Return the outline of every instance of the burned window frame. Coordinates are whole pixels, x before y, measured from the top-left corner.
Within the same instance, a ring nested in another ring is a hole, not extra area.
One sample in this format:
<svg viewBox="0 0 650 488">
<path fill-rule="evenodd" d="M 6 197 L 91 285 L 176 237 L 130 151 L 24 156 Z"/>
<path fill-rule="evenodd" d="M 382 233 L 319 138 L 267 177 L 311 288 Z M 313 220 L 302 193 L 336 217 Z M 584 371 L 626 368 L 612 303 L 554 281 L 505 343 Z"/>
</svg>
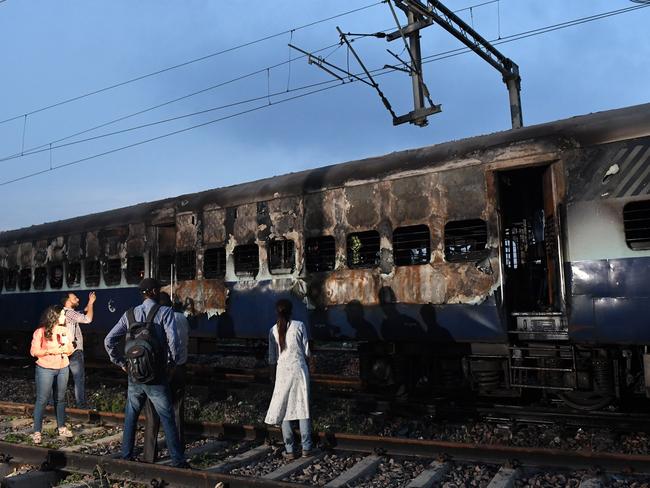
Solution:
<svg viewBox="0 0 650 488">
<path fill-rule="evenodd" d="M 452 263 L 477 262 L 488 256 L 489 252 L 487 245 L 489 236 L 488 231 L 487 222 L 480 218 L 448 221 L 444 227 L 444 255 L 445 261 Z M 468 229 L 476 229 L 469 232 L 460 232 Z M 469 250 L 462 250 L 470 246 L 475 247 Z M 459 248 L 458 250 L 450 251 L 452 247 Z M 480 227 L 481 232 L 476 231 Z"/>
<path fill-rule="evenodd" d="M 313 237 L 306 239 L 305 244 L 305 267 L 308 272 L 324 272 L 333 271 L 336 266 L 336 241 L 333 235 L 324 235 L 323 236 Z M 315 244 L 319 248 L 315 252 L 313 249 Z"/>
<path fill-rule="evenodd" d="M 122 274 L 121 258 L 111 258 L 109 259 L 105 259 L 101 264 L 103 281 L 106 286 L 119 286 L 122 281 Z"/>
<path fill-rule="evenodd" d="M 81 261 L 72 261 L 66 263 L 65 270 L 65 281 L 68 288 L 76 288 L 81 286 L 82 276 L 82 266 Z M 78 276 L 78 281 L 73 281 L 72 277 Z"/>
<path fill-rule="evenodd" d="M 177 252 L 175 256 L 175 277 L 176 281 L 184 281 L 195 280 L 197 275 L 196 256 L 196 250 L 191 249 Z"/>
<path fill-rule="evenodd" d="M 637 200 L 625 204 L 622 209 L 622 213 L 625 241 L 628 248 L 634 251 L 639 251 L 650 250 L 650 200 Z M 630 213 L 642 213 L 647 214 L 640 217 L 636 214 L 632 219 Z M 633 207 L 643 207 L 637 209 Z"/>
<path fill-rule="evenodd" d="M 165 286 L 171 284 L 173 277 L 173 273 L 174 271 L 173 266 L 175 266 L 175 254 L 163 254 L 158 256 L 157 261 L 157 266 L 156 270 L 157 274 L 157 279 L 161 285 Z M 165 274 L 160 273 L 165 268 Z M 164 262 L 165 266 L 160 265 Z"/>
<path fill-rule="evenodd" d="M 38 290 L 40 291 L 45 290 L 47 286 L 48 274 L 48 270 L 46 266 L 39 266 L 34 269 L 33 278 L 33 282 L 32 282 L 34 290 Z"/>
<path fill-rule="evenodd" d="M 226 273 L 226 251 L 225 247 L 212 247 L 204 250 L 203 259 L 203 279 L 217 279 L 224 278 Z M 212 267 L 213 262 L 217 265 Z M 215 258 L 211 257 L 215 254 Z"/>
<path fill-rule="evenodd" d="M 393 230 L 392 242 L 393 248 L 393 261 L 395 266 L 425 265 L 430 263 L 431 255 L 431 236 L 429 227 L 425 224 L 417 224 L 415 225 L 398 227 Z"/>
<path fill-rule="evenodd" d="M 84 282 L 86 287 L 93 287 L 91 288 L 99 287 L 101 283 L 102 267 L 101 262 L 96 259 L 88 259 L 84 261 L 83 271 L 84 277 Z M 89 265 L 97 269 L 92 269 L 93 273 L 89 275 Z M 89 277 L 92 278 L 92 281 L 89 280 Z"/>
<path fill-rule="evenodd" d="M 289 274 L 294 272 L 296 267 L 296 249 L 295 242 L 291 239 L 280 238 L 276 239 L 271 239 L 267 241 L 267 260 L 270 274 Z"/>
<path fill-rule="evenodd" d="M 12 292 L 16 291 L 18 282 L 18 274 L 19 272 L 17 267 L 10 268 L 6 268 L 4 275 L 4 287 L 5 291 L 9 291 Z"/>
<path fill-rule="evenodd" d="M 243 244 L 235 246 L 233 253 L 234 271 L 236 276 L 243 278 L 251 278 L 253 279 L 258 275 L 260 267 L 259 258 L 259 247 L 257 243 L 251 244 Z M 252 251 L 254 248 L 255 252 L 250 254 L 251 258 L 247 260 L 246 264 L 242 267 L 241 259 L 243 258 L 242 254 L 246 251 Z M 251 259 L 253 254 L 255 255 L 255 259 Z"/>
<path fill-rule="evenodd" d="M 127 264 L 126 268 L 124 272 L 125 278 L 127 284 L 137 284 L 141 282 L 144 278 L 146 273 L 145 262 L 144 256 L 128 256 L 127 259 Z"/>
<path fill-rule="evenodd" d="M 50 288 L 54 290 L 58 290 L 62 288 L 64 283 L 65 277 L 65 272 L 64 268 L 63 263 L 58 263 L 56 264 L 51 264 L 48 268 L 48 276 Z M 61 281 L 57 282 L 54 279 L 55 271 L 58 267 L 61 271 L 60 280 Z"/>
<path fill-rule="evenodd" d="M 351 233 L 346 236 L 346 250 L 347 264 L 350 269 L 366 269 L 378 267 L 380 263 L 381 237 L 378 231 L 374 230 L 366 230 L 368 231 L 355 232 Z M 373 245 L 371 249 L 362 251 L 364 247 L 369 247 L 369 243 Z M 376 240 L 376 249 L 374 248 Z"/>
<path fill-rule="evenodd" d="M 32 267 L 26 267 L 20 269 L 18 277 L 18 291 L 30 291 L 32 287 Z"/>
</svg>

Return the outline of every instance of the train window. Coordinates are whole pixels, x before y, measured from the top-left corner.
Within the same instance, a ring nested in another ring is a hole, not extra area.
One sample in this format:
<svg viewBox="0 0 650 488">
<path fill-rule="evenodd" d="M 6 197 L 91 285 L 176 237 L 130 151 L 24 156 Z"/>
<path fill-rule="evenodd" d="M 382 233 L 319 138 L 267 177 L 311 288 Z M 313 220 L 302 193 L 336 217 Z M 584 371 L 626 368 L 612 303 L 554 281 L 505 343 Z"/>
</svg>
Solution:
<svg viewBox="0 0 650 488">
<path fill-rule="evenodd" d="M 100 268 L 101 270 L 100 262 L 96 260 L 91 260 L 89 261 L 85 261 L 84 265 L 85 271 L 85 282 L 86 286 L 91 287 L 98 287 L 100 284 Z"/>
<path fill-rule="evenodd" d="M 108 286 L 115 286 L 121 283 L 122 274 L 121 263 L 121 259 L 116 258 L 114 259 L 108 259 L 102 263 L 102 270 L 105 284 Z"/>
<path fill-rule="evenodd" d="M 3 287 L 5 276 L 5 268 L 0 267 L 0 292 L 1 292 Z"/>
<path fill-rule="evenodd" d="M 81 263 L 77 261 L 67 263 L 66 268 L 66 282 L 68 287 L 71 288 L 78 287 L 81 282 Z"/>
<path fill-rule="evenodd" d="M 63 264 L 57 264 L 55 265 L 51 265 L 49 270 L 50 280 L 50 287 L 53 289 L 58 289 L 62 288 L 63 284 Z"/>
<path fill-rule="evenodd" d="M 430 234 L 428 226 L 424 225 L 411 226 L 398 228 L 393 231 L 393 259 L 396 266 L 428 264 L 430 260 Z"/>
<path fill-rule="evenodd" d="M 650 200 L 628 202 L 623 208 L 623 216 L 625 237 L 626 243 L 630 249 L 637 250 L 646 250 L 650 249 Z"/>
<path fill-rule="evenodd" d="M 251 244 L 245 245 L 236 246 L 233 251 L 235 274 L 241 276 L 255 277 L 259 270 L 259 250 L 257 244 Z"/>
<path fill-rule="evenodd" d="M 18 274 L 16 268 L 10 268 L 5 270 L 4 277 L 4 285 L 6 291 L 14 291 L 16 288 Z"/>
<path fill-rule="evenodd" d="M 174 266 L 174 262 L 175 256 L 171 254 L 165 254 L 159 255 L 158 262 L 158 281 L 163 285 L 167 285 L 171 283 L 172 277 L 172 267 Z"/>
<path fill-rule="evenodd" d="M 46 288 L 47 274 L 47 268 L 43 267 L 37 267 L 34 271 L 34 276 L 33 285 L 35 290 L 43 290 Z"/>
<path fill-rule="evenodd" d="M 448 222 L 444 227 L 445 259 L 449 262 L 465 262 L 478 261 L 484 258 L 487 252 L 486 248 L 487 244 L 487 225 L 485 221 L 481 219 L 468 219 L 470 220 L 454 221 Z"/>
<path fill-rule="evenodd" d="M 213 279 L 225 277 L 226 267 L 226 253 L 224 247 L 206 249 L 204 253 L 203 266 L 203 277 L 206 279 Z"/>
<path fill-rule="evenodd" d="M 306 240 L 305 251 L 305 264 L 308 272 L 313 272 L 332 271 L 335 267 L 336 250 L 335 245 L 335 240 L 333 236 L 320 236 L 322 237 L 311 238 Z"/>
<path fill-rule="evenodd" d="M 378 231 L 366 231 L 362 232 L 349 234 L 347 238 L 347 260 L 349 268 L 365 268 L 377 266 L 379 264 L 380 248 L 380 237 Z"/>
<path fill-rule="evenodd" d="M 127 265 L 125 275 L 127 284 L 137 284 L 144 278 L 145 270 L 145 264 L 143 256 L 133 256 L 127 258 Z"/>
<path fill-rule="evenodd" d="M 30 290 L 31 286 L 32 276 L 32 272 L 31 268 L 24 268 L 20 270 L 18 282 L 18 286 L 20 291 L 26 291 Z"/>
<path fill-rule="evenodd" d="M 287 239 L 278 239 L 274 240 L 270 240 L 267 245 L 268 253 L 269 271 L 273 274 L 281 274 L 292 273 L 295 268 L 295 245 L 293 240 Z"/>
<path fill-rule="evenodd" d="M 176 278 L 180 281 L 196 279 L 196 254 L 194 250 L 179 252 L 176 255 Z"/>
</svg>

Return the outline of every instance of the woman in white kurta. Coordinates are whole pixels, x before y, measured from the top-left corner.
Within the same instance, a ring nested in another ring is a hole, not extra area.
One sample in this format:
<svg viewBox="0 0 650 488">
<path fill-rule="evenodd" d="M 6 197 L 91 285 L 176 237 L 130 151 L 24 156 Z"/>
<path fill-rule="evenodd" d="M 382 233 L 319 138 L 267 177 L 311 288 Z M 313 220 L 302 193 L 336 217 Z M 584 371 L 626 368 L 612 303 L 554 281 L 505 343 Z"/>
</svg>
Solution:
<svg viewBox="0 0 650 488">
<path fill-rule="evenodd" d="M 277 322 L 269 332 L 269 365 L 276 370 L 274 391 L 266 417 L 265 422 L 269 424 L 281 424 L 287 457 L 295 458 L 291 421 L 299 421 L 301 436 L 303 456 L 310 456 L 312 447 L 309 396 L 309 371 L 307 361 L 310 353 L 309 348 L 307 329 L 301 321 L 291 320 L 292 305 L 290 301 L 283 299 L 276 303 Z"/>
</svg>

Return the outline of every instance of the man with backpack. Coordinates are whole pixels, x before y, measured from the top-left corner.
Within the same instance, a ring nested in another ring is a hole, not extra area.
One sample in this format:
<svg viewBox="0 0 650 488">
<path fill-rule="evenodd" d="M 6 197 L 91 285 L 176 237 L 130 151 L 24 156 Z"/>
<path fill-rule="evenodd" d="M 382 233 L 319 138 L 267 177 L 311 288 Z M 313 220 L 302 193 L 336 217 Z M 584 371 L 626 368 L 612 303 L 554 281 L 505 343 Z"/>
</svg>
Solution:
<svg viewBox="0 0 650 488">
<path fill-rule="evenodd" d="M 173 367 L 179 356 L 179 344 L 173 310 L 169 307 L 161 306 L 157 303 L 160 291 L 160 285 L 155 279 L 145 278 L 139 286 L 144 303 L 125 312 L 117 323 L 105 338 L 104 344 L 111 361 L 128 373 L 128 389 L 122 447 L 122 459 L 132 460 L 138 416 L 148 398 L 157 412 L 164 430 L 168 450 L 172 459 L 172 466 L 185 468 L 189 466 L 184 457 L 184 450 L 179 441 L 167 376 L 167 367 Z M 122 337 L 125 337 L 124 353 L 117 347 Z"/>
</svg>

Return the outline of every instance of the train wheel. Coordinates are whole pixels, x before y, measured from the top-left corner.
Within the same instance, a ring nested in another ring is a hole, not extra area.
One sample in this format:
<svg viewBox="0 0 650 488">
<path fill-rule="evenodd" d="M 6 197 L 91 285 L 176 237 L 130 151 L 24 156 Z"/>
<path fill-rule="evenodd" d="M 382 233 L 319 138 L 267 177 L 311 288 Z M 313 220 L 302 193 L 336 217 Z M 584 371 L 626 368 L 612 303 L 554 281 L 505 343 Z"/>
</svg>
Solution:
<svg viewBox="0 0 650 488">
<path fill-rule="evenodd" d="M 571 392 L 566 392 L 559 395 L 563 402 L 574 409 L 583 410 L 598 410 L 604 408 L 612 403 L 614 396 L 610 394 L 606 394 L 592 391 L 591 392 L 569 391 Z"/>
</svg>

